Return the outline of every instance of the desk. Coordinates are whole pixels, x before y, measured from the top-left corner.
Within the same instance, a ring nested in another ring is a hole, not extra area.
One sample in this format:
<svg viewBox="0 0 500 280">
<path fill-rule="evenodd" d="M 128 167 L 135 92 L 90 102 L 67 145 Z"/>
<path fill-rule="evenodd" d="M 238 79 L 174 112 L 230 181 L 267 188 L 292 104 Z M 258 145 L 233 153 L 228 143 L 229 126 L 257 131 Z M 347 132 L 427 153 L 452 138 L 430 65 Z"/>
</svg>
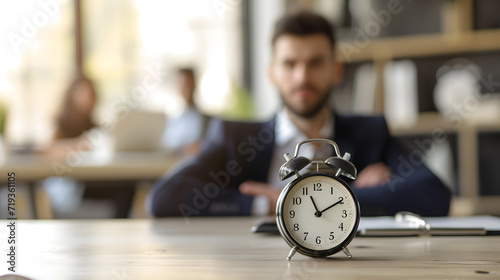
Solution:
<svg viewBox="0 0 500 280">
<path fill-rule="evenodd" d="M 285 260 L 290 249 L 279 235 L 251 234 L 250 227 L 258 221 L 255 217 L 236 218 L 191 218 L 188 223 L 181 218 L 150 220 L 58 220 L 18 221 L 19 263 L 19 274 L 36 279 L 235 279 L 437 279 L 500 279 L 500 237 L 421 237 L 379 238 L 355 238 L 349 248 L 354 257 L 350 261 L 342 252 L 327 259 L 315 259 L 296 254 L 290 263 Z M 1 272 L 6 271 L 6 263 L 2 262 Z M 1 225 L 0 230 L 4 232 L 6 227 Z"/>
<path fill-rule="evenodd" d="M 0 176 L 2 181 L 7 180 L 7 172 L 16 171 L 16 181 L 20 183 L 28 183 L 29 197 L 29 202 L 33 217 L 41 216 L 46 218 L 51 217 L 50 211 L 39 205 L 48 204 L 41 198 L 36 199 L 35 182 L 54 176 L 63 176 L 70 177 L 79 181 L 88 182 L 87 186 L 92 187 L 91 181 L 98 187 L 103 185 L 110 186 L 119 186 L 127 189 L 131 189 L 133 196 L 133 189 L 138 181 L 145 180 L 155 180 L 180 161 L 180 157 L 174 157 L 166 155 L 160 152 L 126 152 L 98 154 L 89 152 L 59 159 L 53 159 L 43 156 L 31 154 L 19 154 L 9 155 L 0 166 Z M 117 210 L 117 217 L 123 217 L 127 216 L 129 205 L 125 205 Z M 117 184 L 109 184 L 112 182 L 120 182 Z M 49 212 L 41 215 L 39 213 Z"/>
<path fill-rule="evenodd" d="M 91 154 L 77 158 L 73 158 L 51 159 L 43 156 L 31 155 L 11 155 L 7 157 L 4 163 L 0 165 L 0 174 L 6 174 L 11 171 L 16 171 L 16 177 L 19 182 L 32 182 L 45 179 L 52 176 L 67 176 L 75 179 L 84 181 L 93 180 L 130 180 L 155 179 L 159 177 L 167 170 L 179 161 L 180 157 L 173 157 L 157 152 L 120 152 L 115 154 L 103 155 Z"/>
</svg>

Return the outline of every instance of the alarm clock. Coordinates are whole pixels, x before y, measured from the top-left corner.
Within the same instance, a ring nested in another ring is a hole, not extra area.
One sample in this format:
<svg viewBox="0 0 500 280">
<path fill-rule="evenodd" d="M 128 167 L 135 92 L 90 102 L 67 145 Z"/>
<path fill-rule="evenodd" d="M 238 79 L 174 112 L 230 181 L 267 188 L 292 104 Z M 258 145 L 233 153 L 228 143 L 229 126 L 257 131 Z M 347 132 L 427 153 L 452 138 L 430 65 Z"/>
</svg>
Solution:
<svg viewBox="0 0 500 280">
<path fill-rule="evenodd" d="M 293 176 L 297 177 L 287 184 L 280 194 L 276 208 L 276 222 L 280 233 L 288 245 L 292 248 L 287 258 L 289 261 L 296 252 L 313 257 L 325 257 L 343 251 L 348 257 L 352 258 L 347 246 L 356 234 L 360 218 L 360 210 L 358 201 L 353 191 L 341 177 L 345 177 L 354 180 L 358 174 L 354 165 L 349 161 L 350 154 L 346 153 L 341 157 L 338 145 L 333 141 L 325 139 L 308 139 L 297 144 L 293 158 L 288 152 L 284 156 L 286 161 L 281 167 L 279 171 L 280 180 L 284 180 Z M 312 160 L 298 155 L 301 146 L 313 142 L 327 143 L 333 146 L 335 155 L 324 160 Z M 316 167 L 315 171 L 303 174 L 298 172 L 307 166 Z M 319 164 L 326 165 L 331 172 L 320 172 Z"/>
</svg>

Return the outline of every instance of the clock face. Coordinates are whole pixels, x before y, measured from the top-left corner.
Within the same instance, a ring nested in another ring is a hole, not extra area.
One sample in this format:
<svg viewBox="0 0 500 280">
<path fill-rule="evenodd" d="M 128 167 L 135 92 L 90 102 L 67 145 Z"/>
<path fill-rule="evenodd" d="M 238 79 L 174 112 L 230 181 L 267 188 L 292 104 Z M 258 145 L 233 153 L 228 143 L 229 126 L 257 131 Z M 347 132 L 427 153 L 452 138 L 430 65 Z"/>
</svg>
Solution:
<svg viewBox="0 0 500 280">
<path fill-rule="evenodd" d="M 286 195 L 279 205 L 281 212 L 278 216 L 278 220 L 282 219 L 282 229 L 293 241 L 299 245 L 299 251 L 309 251 L 309 255 L 314 254 L 320 256 L 330 255 L 339 251 L 350 242 L 356 232 L 359 220 L 359 208 L 357 200 L 350 189 L 337 180 L 331 175 L 307 174 L 299 178 L 295 184 L 290 183 L 288 193 L 285 192 L 281 195 Z M 290 245 L 294 246 L 297 244 L 292 244 L 287 240 Z"/>
</svg>

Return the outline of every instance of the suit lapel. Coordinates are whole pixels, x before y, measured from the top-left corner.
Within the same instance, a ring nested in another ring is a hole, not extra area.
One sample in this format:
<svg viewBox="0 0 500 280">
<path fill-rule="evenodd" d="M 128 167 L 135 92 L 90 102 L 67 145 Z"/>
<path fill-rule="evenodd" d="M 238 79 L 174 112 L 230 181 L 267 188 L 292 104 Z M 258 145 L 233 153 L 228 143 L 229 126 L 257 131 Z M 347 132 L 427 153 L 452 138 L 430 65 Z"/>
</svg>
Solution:
<svg viewBox="0 0 500 280">
<path fill-rule="evenodd" d="M 334 113 L 334 135 L 333 139 L 339 146 L 341 154 L 340 156 L 347 152 L 351 154 L 351 161 L 354 161 L 355 153 L 354 154 L 355 148 L 354 143 L 351 138 L 350 132 L 352 128 L 350 128 L 345 117 Z"/>
<path fill-rule="evenodd" d="M 269 143 L 265 143 L 264 149 L 260 152 L 258 154 L 255 160 L 255 177 L 257 181 L 267 182 L 271 161 L 273 155 L 276 137 L 275 132 L 275 123 L 276 115 L 269 121 L 261 124 L 259 129 L 257 132 L 257 136 L 261 130 L 272 131 L 272 141 L 269 141 Z"/>
</svg>

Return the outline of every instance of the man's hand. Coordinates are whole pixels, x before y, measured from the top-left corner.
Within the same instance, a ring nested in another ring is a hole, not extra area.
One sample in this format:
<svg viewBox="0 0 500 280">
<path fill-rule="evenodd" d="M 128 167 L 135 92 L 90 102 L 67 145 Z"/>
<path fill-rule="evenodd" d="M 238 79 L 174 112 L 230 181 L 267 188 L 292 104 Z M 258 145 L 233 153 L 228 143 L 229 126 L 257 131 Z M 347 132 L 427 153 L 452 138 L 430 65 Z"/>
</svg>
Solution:
<svg viewBox="0 0 500 280">
<path fill-rule="evenodd" d="M 358 175 L 356 181 L 354 181 L 354 186 L 357 188 L 368 188 L 373 187 L 384 184 L 390 180 L 392 176 L 392 172 L 388 166 L 381 162 L 369 165 L 362 170 Z"/>
<path fill-rule="evenodd" d="M 276 206 L 277 200 L 281 192 L 281 190 L 275 188 L 267 183 L 259 182 L 249 180 L 242 183 L 239 187 L 240 192 L 246 195 L 253 196 L 264 196 L 268 198 L 270 203 L 270 215 L 274 214 Z"/>
</svg>

